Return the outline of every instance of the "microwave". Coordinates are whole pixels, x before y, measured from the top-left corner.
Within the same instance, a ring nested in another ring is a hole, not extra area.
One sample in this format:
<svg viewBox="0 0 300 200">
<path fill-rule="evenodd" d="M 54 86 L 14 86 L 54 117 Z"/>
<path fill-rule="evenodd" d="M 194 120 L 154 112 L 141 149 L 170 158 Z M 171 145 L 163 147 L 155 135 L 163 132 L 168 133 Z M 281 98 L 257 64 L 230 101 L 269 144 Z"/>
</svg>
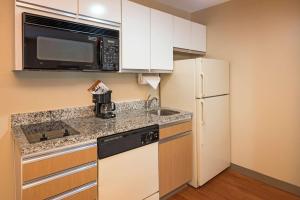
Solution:
<svg viewBox="0 0 300 200">
<path fill-rule="evenodd" d="M 23 23 L 23 68 L 29 70 L 69 70 L 92 71 L 119 71 L 119 31 L 115 30 L 78 23 L 42 16 L 26 13 L 22 13 Z"/>
</svg>

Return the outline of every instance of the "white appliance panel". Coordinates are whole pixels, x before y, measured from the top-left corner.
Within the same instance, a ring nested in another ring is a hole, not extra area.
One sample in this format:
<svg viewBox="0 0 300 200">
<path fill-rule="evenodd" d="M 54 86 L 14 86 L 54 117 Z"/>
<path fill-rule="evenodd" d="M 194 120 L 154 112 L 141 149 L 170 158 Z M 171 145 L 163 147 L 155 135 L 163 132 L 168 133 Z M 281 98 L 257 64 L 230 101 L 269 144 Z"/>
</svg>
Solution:
<svg viewBox="0 0 300 200">
<path fill-rule="evenodd" d="M 197 100 L 197 127 L 198 161 L 199 162 L 198 169 L 198 185 L 201 186 L 228 167 L 230 166 L 230 132 L 229 99 L 229 95 L 225 95 L 216 97 Z"/>
<path fill-rule="evenodd" d="M 105 200 L 127 199 L 130 200 L 141 200 L 147 198 L 151 199 L 149 200 L 156 199 L 154 195 L 158 195 L 159 187 L 158 160 L 158 142 L 151 144 L 109 157 L 98 161 L 98 199 Z"/>
<path fill-rule="evenodd" d="M 229 76 L 230 71 L 229 67 L 229 63 L 221 60 L 207 59 L 199 58 L 201 59 L 196 59 L 197 67 L 196 77 L 197 81 L 196 97 L 199 98 L 209 97 L 214 96 L 226 94 L 229 94 Z"/>
</svg>

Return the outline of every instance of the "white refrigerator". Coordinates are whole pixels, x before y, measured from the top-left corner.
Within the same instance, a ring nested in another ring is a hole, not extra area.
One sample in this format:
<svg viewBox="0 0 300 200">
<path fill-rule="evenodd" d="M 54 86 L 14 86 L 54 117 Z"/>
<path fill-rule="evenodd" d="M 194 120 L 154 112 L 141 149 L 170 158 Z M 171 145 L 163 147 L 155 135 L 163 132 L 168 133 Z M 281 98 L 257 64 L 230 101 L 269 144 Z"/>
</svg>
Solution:
<svg viewBox="0 0 300 200">
<path fill-rule="evenodd" d="M 230 107 L 229 96 L 229 63 L 225 61 L 212 59 L 198 58 L 197 59 L 179 60 L 174 62 L 174 70 L 172 74 L 168 74 L 162 75 L 161 90 L 161 106 L 185 110 L 193 112 L 193 177 L 190 184 L 195 187 L 201 186 L 228 167 L 230 166 L 230 115 L 229 111 Z"/>
</svg>

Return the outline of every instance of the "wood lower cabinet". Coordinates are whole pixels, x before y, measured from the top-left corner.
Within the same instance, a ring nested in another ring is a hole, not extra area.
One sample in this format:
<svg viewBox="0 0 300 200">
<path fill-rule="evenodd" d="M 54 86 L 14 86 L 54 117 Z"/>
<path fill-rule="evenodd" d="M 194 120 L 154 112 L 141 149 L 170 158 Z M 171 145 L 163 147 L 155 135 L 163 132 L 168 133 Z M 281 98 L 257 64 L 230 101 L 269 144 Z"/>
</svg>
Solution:
<svg viewBox="0 0 300 200">
<path fill-rule="evenodd" d="M 28 200 L 56 199 L 86 199 L 88 200 L 97 199 L 97 143 L 88 144 L 74 147 L 36 156 L 24 158 L 20 157 L 20 152 L 16 151 L 16 160 L 17 188 L 17 200 Z"/>
<path fill-rule="evenodd" d="M 42 183 L 23 190 L 23 199 L 25 200 L 42 199 L 46 199 L 65 192 L 90 182 L 96 181 L 94 177 L 97 177 L 97 168 L 96 166 L 89 169 L 83 170 L 79 172 L 62 177 L 51 180 L 48 182 Z"/>
<path fill-rule="evenodd" d="M 32 180 L 41 177 L 68 169 L 74 167 L 82 165 L 87 163 L 92 162 L 97 160 L 97 149 L 96 147 L 92 147 L 77 151 L 64 152 L 61 154 L 53 154 L 50 158 L 38 160 L 38 161 L 26 163 L 27 162 L 23 163 L 23 180 L 24 182 Z"/>
<path fill-rule="evenodd" d="M 171 137 L 161 140 L 159 144 L 159 189 L 160 197 L 165 195 L 188 182 L 192 179 L 192 131 L 189 132 L 181 133 Z"/>
</svg>

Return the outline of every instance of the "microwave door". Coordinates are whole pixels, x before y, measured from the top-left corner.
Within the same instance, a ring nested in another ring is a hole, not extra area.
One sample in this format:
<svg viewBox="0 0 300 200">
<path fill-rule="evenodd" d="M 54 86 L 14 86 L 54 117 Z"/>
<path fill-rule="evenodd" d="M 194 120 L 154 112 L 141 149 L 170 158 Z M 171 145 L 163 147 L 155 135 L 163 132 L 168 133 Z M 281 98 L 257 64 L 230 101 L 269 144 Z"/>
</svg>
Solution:
<svg viewBox="0 0 300 200">
<path fill-rule="evenodd" d="M 47 27 L 39 26 L 28 24 L 24 24 L 24 69 L 37 69 L 60 70 L 70 70 L 97 69 L 99 61 L 97 53 L 98 51 L 98 41 L 97 37 L 72 31 L 56 29 Z"/>
</svg>

